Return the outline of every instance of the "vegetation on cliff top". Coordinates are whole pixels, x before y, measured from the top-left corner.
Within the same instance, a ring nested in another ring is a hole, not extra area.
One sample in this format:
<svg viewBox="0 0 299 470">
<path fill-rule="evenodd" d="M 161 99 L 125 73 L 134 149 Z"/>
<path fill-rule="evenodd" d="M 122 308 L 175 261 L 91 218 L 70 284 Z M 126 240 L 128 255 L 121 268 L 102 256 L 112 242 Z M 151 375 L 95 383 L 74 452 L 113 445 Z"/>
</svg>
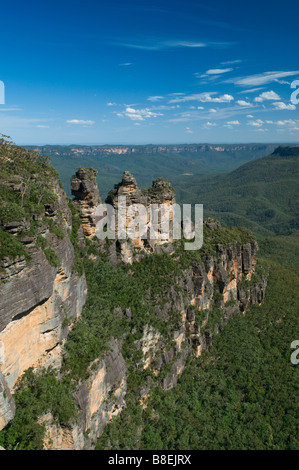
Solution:
<svg viewBox="0 0 299 470">
<path fill-rule="evenodd" d="M 49 204 L 55 201 L 56 197 L 49 184 L 54 178 L 59 179 L 58 173 L 49 163 L 49 158 L 13 144 L 3 136 L 0 141 L 0 222 L 17 222 L 21 221 L 25 218 L 31 222 L 33 215 L 43 214 L 45 204 Z"/>
<path fill-rule="evenodd" d="M 55 202 L 57 198 L 54 188 L 59 178 L 57 171 L 49 164 L 49 158 L 15 145 L 4 136 L 0 140 L 0 261 L 6 258 L 13 259 L 17 256 L 24 255 L 28 257 L 26 249 L 21 242 L 23 236 L 38 236 L 39 229 L 43 226 L 48 227 L 50 232 L 63 239 L 64 233 L 57 223 L 45 217 L 45 205 L 49 205 Z M 46 239 L 38 245 L 43 249 L 50 264 L 56 266 L 58 262 L 57 256 L 52 247 L 47 247 L 48 243 Z M 6 227 L 14 227 L 18 229 L 15 234 L 5 230 Z"/>
</svg>

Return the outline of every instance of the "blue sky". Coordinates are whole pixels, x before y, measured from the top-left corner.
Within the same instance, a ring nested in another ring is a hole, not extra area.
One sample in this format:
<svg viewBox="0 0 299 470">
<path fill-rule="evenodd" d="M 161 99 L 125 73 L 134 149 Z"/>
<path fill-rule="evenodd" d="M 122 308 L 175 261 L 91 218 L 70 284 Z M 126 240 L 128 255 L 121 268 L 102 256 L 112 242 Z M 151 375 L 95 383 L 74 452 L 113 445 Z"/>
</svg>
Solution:
<svg viewBox="0 0 299 470">
<path fill-rule="evenodd" d="M 76 144 L 127 144 L 208 142 L 212 143 L 239 142 L 299 142 L 299 104 L 291 101 L 291 83 L 299 77 L 298 42 L 299 18 L 299 4 L 295 1 L 281 2 L 255 1 L 248 2 L 215 0 L 205 1 L 128 0 L 68 1 L 17 1 L 1 4 L 1 56 L 0 79 L 5 85 L 5 104 L 0 104 L 0 132 L 10 136 L 17 144 Z"/>
</svg>

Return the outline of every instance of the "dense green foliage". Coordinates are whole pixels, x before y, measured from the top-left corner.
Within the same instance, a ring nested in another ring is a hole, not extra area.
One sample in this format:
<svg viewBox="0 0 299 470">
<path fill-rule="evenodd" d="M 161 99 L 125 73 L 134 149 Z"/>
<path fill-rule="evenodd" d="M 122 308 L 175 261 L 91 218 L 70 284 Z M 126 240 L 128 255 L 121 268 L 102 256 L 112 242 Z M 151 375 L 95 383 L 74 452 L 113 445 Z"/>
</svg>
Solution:
<svg viewBox="0 0 299 470">
<path fill-rule="evenodd" d="M 299 371 L 298 366 L 292 365 L 290 359 L 291 351 L 290 346 L 292 341 L 299 336 L 298 324 L 299 286 L 298 277 L 293 273 L 277 265 L 271 265 L 269 282 L 266 300 L 263 306 L 251 306 L 245 316 L 240 314 L 230 321 L 215 339 L 211 350 L 204 354 L 200 360 L 190 360 L 176 388 L 165 393 L 157 386 L 146 408 L 143 412 L 134 400 L 130 402 L 128 408 L 107 427 L 98 442 L 97 448 L 128 449 L 271 449 L 298 449 L 298 397 Z"/>
<path fill-rule="evenodd" d="M 50 369 L 46 370 L 42 369 L 34 372 L 32 369 L 28 369 L 23 376 L 18 389 L 14 396 L 16 407 L 16 413 L 15 417 L 4 430 L 0 431 L 0 445 L 9 450 L 38 450 L 43 448 L 43 439 L 45 431 L 45 424 L 39 418 L 50 411 L 55 421 L 62 423 L 66 423 L 76 418 L 76 408 L 72 396 L 72 388 L 68 380 L 58 380 L 54 371 Z"/>
<path fill-rule="evenodd" d="M 71 331 L 65 346 L 66 357 L 63 370 L 71 371 L 77 377 L 84 377 L 89 364 L 103 353 L 107 348 L 111 337 L 120 338 L 126 332 L 132 331 L 133 327 L 140 333 L 144 325 L 150 324 L 167 337 L 169 333 L 180 321 L 180 314 L 176 311 L 172 311 L 170 320 L 161 320 L 156 313 L 157 306 L 163 307 L 166 301 L 166 294 L 172 285 L 176 291 L 184 291 L 178 285 L 177 281 L 182 275 L 183 270 L 189 268 L 195 262 L 202 263 L 201 256 L 208 254 L 216 254 L 215 245 L 220 242 L 225 246 L 249 241 L 252 236 L 247 230 L 238 228 L 232 229 L 221 227 L 214 231 L 209 230 L 205 227 L 205 241 L 203 247 L 200 251 L 184 251 L 181 243 L 178 243 L 177 256 L 172 256 L 168 254 L 150 254 L 132 265 L 124 265 L 112 266 L 104 254 L 97 262 L 86 262 L 86 273 L 88 288 L 88 297 L 81 318 Z M 130 321 L 125 314 L 127 309 L 131 310 L 132 319 Z"/>
<path fill-rule="evenodd" d="M 44 210 L 44 205 L 55 201 L 56 197 L 54 193 L 49 187 L 49 183 L 53 177 L 58 178 L 58 174 L 53 167 L 49 165 L 49 158 L 36 153 L 14 145 L 5 138 L 0 138 L 0 145 L 0 221 L 6 222 L 13 221 L 21 221 L 24 217 L 31 220 L 33 214 L 43 214 Z"/>
<path fill-rule="evenodd" d="M 50 219 L 44 217 L 45 211 L 45 206 L 54 203 L 57 197 L 54 191 L 54 181 L 58 179 L 58 173 L 49 163 L 49 158 L 13 144 L 3 136 L 0 140 L 0 226 L 20 224 L 17 236 L 5 232 L 0 227 L 0 260 L 7 258 L 14 258 L 19 255 L 28 255 L 20 241 L 24 234 L 31 236 L 37 235 L 39 228 L 43 225 L 49 227 L 50 232 L 59 238 L 64 238 L 64 231 Z M 57 256 L 52 247 L 46 248 L 48 242 L 39 240 L 39 246 L 45 250 L 45 254 L 51 265 L 56 266 L 58 262 Z"/>
<path fill-rule="evenodd" d="M 105 257 L 95 263 L 87 263 L 85 272 L 87 277 L 88 289 L 88 298 L 81 317 L 70 333 L 65 348 L 66 357 L 63 369 L 71 372 L 77 378 L 85 377 L 89 364 L 107 350 L 111 337 L 118 338 L 122 337 L 125 332 L 131 332 L 133 325 L 137 332 L 137 338 L 143 326 L 148 323 L 165 333 L 172 326 L 160 320 L 155 313 L 155 306 L 163 301 L 163 294 L 173 281 L 173 276 L 179 273 L 179 266 L 170 255 L 150 255 L 129 267 L 124 264 L 113 268 Z M 132 316 L 131 320 L 125 315 L 126 309 L 130 309 Z M 171 321 L 179 320 L 178 314 L 174 312 Z"/>
<path fill-rule="evenodd" d="M 52 248 L 44 248 L 44 253 L 49 264 L 54 267 L 58 267 L 59 263 L 59 258 L 58 256 Z"/>
<path fill-rule="evenodd" d="M 13 259 L 17 257 L 18 256 L 26 255 L 26 251 L 24 247 L 21 242 L 17 240 L 14 236 L 6 232 L 0 228 L 0 260 L 6 257 Z"/>
</svg>

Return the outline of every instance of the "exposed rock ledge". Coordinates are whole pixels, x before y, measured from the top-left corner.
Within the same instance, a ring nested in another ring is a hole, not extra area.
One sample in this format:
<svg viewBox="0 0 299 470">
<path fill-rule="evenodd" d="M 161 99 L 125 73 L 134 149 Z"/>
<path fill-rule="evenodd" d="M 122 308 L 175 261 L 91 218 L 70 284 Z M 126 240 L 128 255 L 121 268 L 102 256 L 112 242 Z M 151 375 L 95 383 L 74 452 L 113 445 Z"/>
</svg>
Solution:
<svg viewBox="0 0 299 470">
<path fill-rule="evenodd" d="M 64 193 L 56 180 L 54 190 L 58 199 L 50 206 L 45 207 L 45 216 L 52 218 L 54 223 L 59 225 L 65 234 L 61 239 L 52 234 L 43 225 L 38 233 L 46 240 L 50 240 L 59 261 L 58 267 L 50 265 L 42 249 L 37 246 L 36 240 L 37 234 L 33 237 L 22 237 L 30 257 L 28 261 L 23 256 L 13 260 L 6 258 L 0 264 L 0 430 L 13 418 L 14 408 L 10 393 L 14 388 L 17 381 L 26 369 L 41 365 L 59 367 L 61 360 L 61 346 L 69 331 L 68 325 L 80 316 L 86 298 L 87 290 L 85 276 L 79 276 L 73 273 L 75 258 L 74 249 L 67 232 L 72 228 L 72 216 Z M 12 232 L 16 234 L 22 229 L 24 224 L 15 225 Z M 13 223 L 3 228 L 11 233 Z"/>
</svg>

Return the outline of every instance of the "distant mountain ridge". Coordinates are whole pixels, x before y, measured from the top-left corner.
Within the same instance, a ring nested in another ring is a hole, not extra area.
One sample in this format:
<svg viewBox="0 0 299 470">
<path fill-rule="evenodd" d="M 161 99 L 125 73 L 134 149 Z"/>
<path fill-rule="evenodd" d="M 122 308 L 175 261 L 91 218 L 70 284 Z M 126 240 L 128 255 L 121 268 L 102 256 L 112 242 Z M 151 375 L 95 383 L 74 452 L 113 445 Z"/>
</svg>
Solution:
<svg viewBox="0 0 299 470">
<path fill-rule="evenodd" d="M 299 214 L 298 208 L 299 192 L 299 147 L 286 147 L 280 146 L 271 154 L 265 157 L 248 162 L 231 172 L 223 175 L 211 175 L 203 177 L 197 176 L 190 177 L 187 184 L 181 184 L 178 192 L 180 201 L 192 203 L 203 203 L 207 212 L 217 214 L 223 222 L 232 223 L 233 214 L 237 217 L 242 217 L 248 219 L 249 225 L 258 224 L 255 229 L 266 235 L 268 231 L 273 231 L 278 234 L 285 234 L 294 228 L 299 228 L 297 218 Z"/>
<path fill-rule="evenodd" d="M 189 179 L 190 175 L 201 174 L 201 176 L 211 174 L 228 172 L 237 168 L 244 163 L 264 156 L 274 151 L 277 146 L 273 144 L 191 144 L 169 145 L 111 145 L 89 146 L 72 145 L 66 146 L 60 145 L 32 146 L 26 148 L 50 156 L 53 165 L 59 172 L 65 188 L 69 188 L 70 179 L 78 167 L 94 167 L 98 172 L 97 180 L 102 195 L 106 195 L 115 182 L 120 178 L 124 171 L 130 171 L 135 177 L 140 187 L 145 188 L 149 186 L 153 180 L 159 177 L 168 178 L 172 184 L 178 179 Z"/>
<path fill-rule="evenodd" d="M 92 155 L 121 155 L 137 153 L 146 154 L 165 153 L 172 154 L 189 152 L 194 153 L 198 153 L 211 151 L 224 152 L 240 151 L 249 150 L 254 151 L 269 150 L 269 146 L 275 148 L 276 144 L 190 144 L 168 145 L 154 145 L 94 145 L 90 146 L 84 145 L 78 145 L 58 146 L 54 145 L 38 146 L 30 146 L 30 148 L 39 153 L 45 153 L 54 151 L 58 156 L 58 154 L 62 155 L 71 152 L 75 155 L 79 154 Z"/>
<path fill-rule="evenodd" d="M 248 162 L 231 172 L 223 175 L 195 176 L 190 176 L 187 181 L 182 180 L 175 182 L 177 200 L 186 203 L 203 203 L 205 217 L 215 217 L 225 225 L 246 226 L 255 232 L 259 237 L 268 237 L 260 243 L 261 247 L 271 254 L 279 253 L 279 261 L 288 261 L 289 265 L 296 266 L 299 252 L 299 147 L 281 146 L 265 157 Z"/>
</svg>

